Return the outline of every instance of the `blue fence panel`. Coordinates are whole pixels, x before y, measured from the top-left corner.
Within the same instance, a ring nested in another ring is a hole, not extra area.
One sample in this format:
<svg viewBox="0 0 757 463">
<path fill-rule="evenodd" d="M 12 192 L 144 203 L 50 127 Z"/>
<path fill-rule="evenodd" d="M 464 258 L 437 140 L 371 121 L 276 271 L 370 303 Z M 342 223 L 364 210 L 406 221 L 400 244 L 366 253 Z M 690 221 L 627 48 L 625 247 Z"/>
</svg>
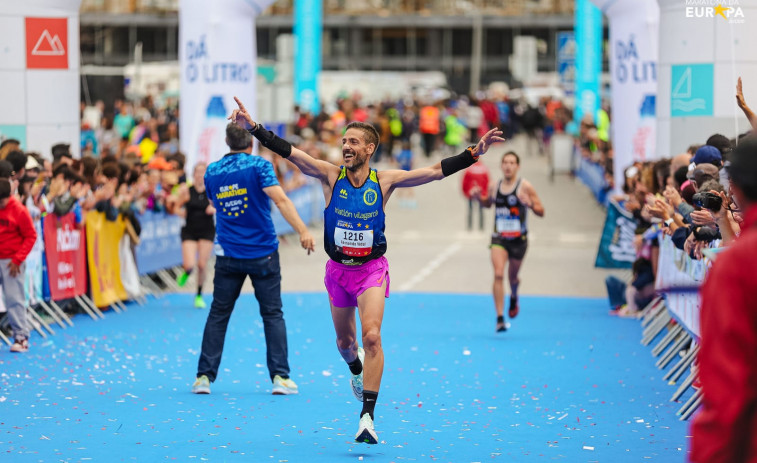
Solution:
<svg viewBox="0 0 757 463">
<path fill-rule="evenodd" d="M 617 202 L 610 200 L 607 205 L 607 214 L 595 262 L 595 267 L 606 268 L 631 268 L 632 264 L 636 259 L 636 250 L 634 246 L 634 239 L 636 227 L 636 222 L 631 214 L 623 209 Z"/>
<path fill-rule="evenodd" d="M 605 178 L 605 169 L 601 166 L 581 157 L 578 163 L 578 167 L 575 175 L 588 187 L 595 196 L 600 204 L 605 205 L 607 204 L 609 190 L 609 186 Z"/>
<path fill-rule="evenodd" d="M 161 212 L 146 211 L 143 215 L 138 216 L 142 229 L 140 236 L 140 243 L 136 249 L 137 267 L 140 275 L 151 273 L 182 264 L 182 254 L 180 233 L 182 225 L 182 218 Z"/>
<path fill-rule="evenodd" d="M 151 273 L 182 264 L 182 254 L 180 234 L 183 220 L 179 217 L 160 212 L 147 211 L 138 217 L 142 227 L 139 244 L 136 249 L 137 267 L 140 275 Z M 311 225 L 322 220 L 325 203 L 321 186 L 319 182 L 309 182 L 308 184 L 287 193 L 305 224 Z M 277 235 L 289 234 L 295 232 L 276 207 L 272 207 L 272 218 Z"/>
<path fill-rule="evenodd" d="M 323 219 L 323 210 L 325 207 L 325 201 L 322 188 L 320 182 L 309 182 L 308 184 L 286 193 L 294 204 L 300 217 L 306 225 L 311 225 Z M 275 230 L 278 235 L 293 233 L 293 229 L 285 220 L 278 209 L 274 206 L 271 210 L 271 214 Z"/>
</svg>

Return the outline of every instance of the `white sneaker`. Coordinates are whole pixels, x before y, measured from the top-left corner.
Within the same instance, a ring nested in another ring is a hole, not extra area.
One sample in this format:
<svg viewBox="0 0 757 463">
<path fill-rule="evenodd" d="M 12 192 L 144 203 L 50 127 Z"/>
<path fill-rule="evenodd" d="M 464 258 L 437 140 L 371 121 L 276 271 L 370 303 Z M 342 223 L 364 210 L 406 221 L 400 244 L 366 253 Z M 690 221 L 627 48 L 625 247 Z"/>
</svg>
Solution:
<svg viewBox="0 0 757 463">
<path fill-rule="evenodd" d="M 377 435 L 374 429 L 373 421 L 368 413 L 365 413 L 360 419 L 359 425 L 359 429 L 355 437 L 355 441 L 361 443 L 373 444 L 377 444 L 378 440 Z"/>
<path fill-rule="evenodd" d="M 10 352 L 19 353 L 24 353 L 28 352 L 29 346 L 28 339 L 16 339 L 10 348 Z M 360 384 L 361 386 L 360 393 L 362 398 L 362 375 Z"/>
<path fill-rule="evenodd" d="M 351 384 L 353 393 L 357 400 L 361 402 L 363 401 L 363 374 L 365 366 L 364 365 L 364 360 L 365 354 L 363 348 L 359 347 L 357 354 L 359 359 L 363 365 L 363 369 L 360 374 L 356 375 L 352 375 L 351 380 Z"/>
<path fill-rule="evenodd" d="M 272 395 L 285 395 L 298 394 L 298 386 L 294 381 L 289 378 L 285 379 L 278 375 L 275 375 L 273 382 L 273 386 Z"/>
<path fill-rule="evenodd" d="M 201 375 L 199 378 L 198 376 L 192 386 L 192 393 L 197 394 L 210 394 L 210 383 L 208 377 L 205 375 Z"/>
</svg>

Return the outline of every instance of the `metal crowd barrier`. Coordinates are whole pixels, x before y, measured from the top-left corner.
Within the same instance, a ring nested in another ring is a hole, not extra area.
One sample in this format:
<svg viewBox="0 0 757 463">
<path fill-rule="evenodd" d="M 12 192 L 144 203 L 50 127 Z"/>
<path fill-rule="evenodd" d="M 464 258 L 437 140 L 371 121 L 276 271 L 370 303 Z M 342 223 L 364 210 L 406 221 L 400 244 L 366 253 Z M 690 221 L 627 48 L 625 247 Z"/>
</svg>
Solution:
<svg viewBox="0 0 757 463">
<path fill-rule="evenodd" d="M 698 372 L 692 365 L 699 351 L 699 339 L 691 333 L 677 320 L 672 316 L 664 296 L 659 296 L 641 311 L 641 324 L 643 328 L 641 344 L 647 346 L 656 341 L 651 351 L 652 355 L 657 358 L 656 367 L 661 370 L 665 370 L 675 359 L 675 362 L 663 376 L 670 386 L 677 386 L 671 396 L 670 401 L 677 402 L 694 383 L 697 378 Z M 701 404 L 702 400 L 701 390 L 697 389 L 694 393 L 680 408 L 676 413 L 682 421 L 688 420 Z"/>
</svg>

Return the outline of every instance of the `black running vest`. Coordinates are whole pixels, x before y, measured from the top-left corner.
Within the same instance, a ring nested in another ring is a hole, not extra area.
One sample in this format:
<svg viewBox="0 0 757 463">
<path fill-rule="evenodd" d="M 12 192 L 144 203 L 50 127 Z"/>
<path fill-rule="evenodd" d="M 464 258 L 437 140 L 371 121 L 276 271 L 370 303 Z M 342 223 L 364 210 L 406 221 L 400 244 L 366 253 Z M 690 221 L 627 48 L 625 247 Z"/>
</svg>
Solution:
<svg viewBox="0 0 757 463">
<path fill-rule="evenodd" d="M 502 181 L 498 183 L 494 202 L 495 210 L 494 236 L 507 239 L 515 239 L 527 235 L 527 226 L 526 222 L 528 209 L 518 198 L 516 194 L 521 184 L 520 178 L 511 192 L 506 194 L 500 193 Z"/>
</svg>

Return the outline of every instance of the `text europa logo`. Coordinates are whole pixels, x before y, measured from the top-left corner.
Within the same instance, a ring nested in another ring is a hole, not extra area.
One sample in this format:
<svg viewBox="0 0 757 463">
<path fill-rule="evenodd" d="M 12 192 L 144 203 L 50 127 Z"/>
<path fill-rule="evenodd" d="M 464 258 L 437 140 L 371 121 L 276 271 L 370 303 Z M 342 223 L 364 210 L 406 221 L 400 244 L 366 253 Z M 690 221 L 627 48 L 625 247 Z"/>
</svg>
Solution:
<svg viewBox="0 0 757 463">
<path fill-rule="evenodd" d="M 740 24 L 745 22 L 745 16 L 738 0 L 685 0 L 685 14 L 686 18 L 692 18 L 724 20 L 732 24 Z"/>
</svg>

